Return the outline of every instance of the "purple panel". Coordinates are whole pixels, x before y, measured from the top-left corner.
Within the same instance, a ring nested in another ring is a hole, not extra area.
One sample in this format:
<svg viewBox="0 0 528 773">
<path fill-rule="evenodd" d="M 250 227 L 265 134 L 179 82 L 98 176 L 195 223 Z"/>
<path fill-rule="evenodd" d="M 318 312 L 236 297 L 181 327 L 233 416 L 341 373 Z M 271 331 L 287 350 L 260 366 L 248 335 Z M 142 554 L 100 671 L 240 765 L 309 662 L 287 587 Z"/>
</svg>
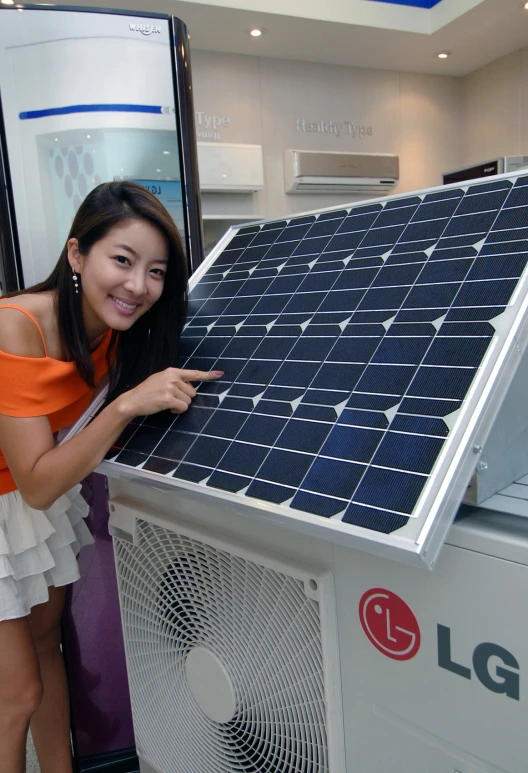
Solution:
<svg viewBox="0 0 528 773">
<path fill-rule="evenodd" d="M 84 548 L 79 557 L 81 579 L 69 588 L 63 621 L 65 658 L 68 671 L 72 716 L 72 729 L 75 746 L 79 758 L 116 751 L 134 746 L 134 739 L 118 598 L 117 584 L 111 538 L 108 533 L 108 493 L 105 476 L 92 474 L 83 483 L 83 495 L 90 505 L 89 525 L 96 543 Z"/>
</svg>

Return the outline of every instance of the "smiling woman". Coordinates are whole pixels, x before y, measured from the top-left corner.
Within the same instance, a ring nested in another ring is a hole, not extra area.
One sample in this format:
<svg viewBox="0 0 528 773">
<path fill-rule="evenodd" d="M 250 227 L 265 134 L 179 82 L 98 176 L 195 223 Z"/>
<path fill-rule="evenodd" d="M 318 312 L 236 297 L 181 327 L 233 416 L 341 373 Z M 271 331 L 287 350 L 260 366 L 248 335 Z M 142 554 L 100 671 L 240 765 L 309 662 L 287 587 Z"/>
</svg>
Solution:
<svg viewBox="0 0 528 773">
<path fill-rule="evenodd" d="M 61 655 L 59 625 L 65 586 L 79 577 L 75 554 L 92 539 L 83 520 L 89 510 L 79 495 L 79 482 L 99 464 L 108 450 L 132 418 L 168 409 L 178 414 L 186 411 L 196 393 L 192 382 L 218 378 L 222 373 L 174 369 L 179 339 L 186 313 L 187 285 L 186 261 L 176 225 L 159 201 L 142 186 L 127 181 L 100 185 L 90 193 L 77 212 L 66 244 L 52 273 L 43 283 L 0 301 L 0 733 L 0 770 L 22 773 L 27 731 L 29 721 L 42 770 L 71 773 L 67 692 Z M 59 447 L 55 444 L 56 433 L 74 422 L 88 406 L 96 383 L 106 376 L 110 379 L 106 405 L 90 425 Z"/>
<path fill-rule="evenodd" d="M 186 311 L 187 269 L 180 236 L 172 218 L 155 196 L 142 186 L 132 182 L 105 183 L 92 191 L 78 211 L 56 268 L 49 279 L 34 289 L 38 293 L 58 289 L 58 319 L 68 358 L 75 361 L 80 374 L 90 383 L 91 362 L 89 356 L 89 343 L 97 339 L 103 329 L 113 329 L 111 350 L 115 356 L 114 368 L 110 363 L 110 400 L 128 387 L 136 385 L 148 375 L 174 363 Z M 112 292 L 118 301 L 137 306 L 137 310 L 129 316 L 115 314 L 118 304 L 111 299 Z M 81 295 L 69 293 L 74 276 L 82 289 Z"/>
<path fill-rule="evenodd" d="M 68 241 L 68 259 L 75 276 L 79 274 L 83 284 L 83 316 L 88 339 L 95 340 L 108 328 L 116 330 L 126 330 L 158 301 L 163 291 L 169 261 L 167 241 L 158 229 L 145 220 L 133 220 L 114 227 L 109 234 L 95 244 L 87 257 L 80 252 L 78 240 L 74 237 Z"/>
</svg>

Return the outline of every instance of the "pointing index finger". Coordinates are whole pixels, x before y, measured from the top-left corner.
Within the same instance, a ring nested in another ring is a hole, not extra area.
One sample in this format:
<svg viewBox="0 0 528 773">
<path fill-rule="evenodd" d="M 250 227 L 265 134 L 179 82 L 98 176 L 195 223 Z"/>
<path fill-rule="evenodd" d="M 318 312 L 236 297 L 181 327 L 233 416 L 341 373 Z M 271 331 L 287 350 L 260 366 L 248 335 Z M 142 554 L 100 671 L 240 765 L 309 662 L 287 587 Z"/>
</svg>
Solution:
<svg viewBox="0 0 528 773">
<path fill-rule="evenodd" d="M 211 371 L 187 370 L 183 370 L 182 375 L 183 379 L 189 381 L 205 381 L 214 380 L 220 378 L 224 375 L 224 371 Z"/>
</svg>

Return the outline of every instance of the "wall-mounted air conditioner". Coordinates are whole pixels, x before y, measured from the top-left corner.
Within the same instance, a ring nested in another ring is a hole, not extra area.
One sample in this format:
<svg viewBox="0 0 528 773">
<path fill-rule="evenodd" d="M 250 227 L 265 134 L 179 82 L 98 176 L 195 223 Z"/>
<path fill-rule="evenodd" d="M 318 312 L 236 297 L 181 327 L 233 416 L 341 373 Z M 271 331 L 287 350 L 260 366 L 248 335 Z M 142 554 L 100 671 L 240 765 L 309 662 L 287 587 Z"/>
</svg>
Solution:
<svg viewBox="0 0 528 773">
<path fill-rule="evenodd" d="M 479 178 L 493 176 L 498 174 L 514 172 L 528 166 L 528 156 L 506 156 L 504 157 L 497 157 L 488 161 L 451 171 L 443 174 L 443 184 L 456 183 Z"/>
<path fill-rule="evenodd" d="M 399 181 L 399 156 L 385 154 L 328 152 L 324 151 L 305 151 L 288 149 L 284 151 L 284 167 L 285 187 L 286 193 L 341 193 L 380 194 L 389 193 Z"/>
<path fill-rule="evenodd" d="M 200 183 L 201 192 L 242 193 L 251 193 L 263 189 L 264 183 L 262 149 L 260 145 L 249 145 L 208 142 L 197 142 Z"/>
</svg>

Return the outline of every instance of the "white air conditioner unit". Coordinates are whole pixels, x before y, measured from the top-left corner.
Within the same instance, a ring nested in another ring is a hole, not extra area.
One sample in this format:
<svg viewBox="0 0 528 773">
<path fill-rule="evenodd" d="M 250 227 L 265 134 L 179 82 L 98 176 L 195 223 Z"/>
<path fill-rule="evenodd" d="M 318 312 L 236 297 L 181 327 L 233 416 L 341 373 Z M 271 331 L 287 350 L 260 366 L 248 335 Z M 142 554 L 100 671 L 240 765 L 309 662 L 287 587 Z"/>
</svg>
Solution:
<svg viewBox="0 0 528 773">
<path fill-rule="evenodd" d="M 528 531 L 524 519 L 479 509 L 453 527 L 434 573 L 419 572 L 413 567 L 298 534 L 237 514 L 230 503 L 208 504 L 179 495 L 153 481 L 154 488 L 125 480 L 110 479 L 110 531 L 113 537 L 137 751 L 140 773 L 434 773 L 526 773 L 526 749 L 524 739 L 528 710 L 518 685 L 523 685 L 527 630 L 522 610 L 528 587 Z"/>
<path fill-rule="evenodd" d="M 285 189 L 286 193 L 354 193 L 379 195 L 390 192 L 399 181 L 399 156 L 386 154 L 305 151 L 289 149 L 284 151 L 284 167 Z"/>
<path fill-rule="evenodd" d="M 197 142 L 200 183 L 201 192 L 242 193 L 252 193 L 264 188 L 264 180 L 262 150 L 261 145 L 249 145 L 206 142 Z"/>
<path fill-rule="evenodd" d="M 443 174 L 443 184 L 457 183 L 470 180 L 493 176 L 504 173 L 513 173 L 528 166 L 528 156 L 505 156 L 491 159 L 485 162 L 457 169 Z"/>
</svg>

